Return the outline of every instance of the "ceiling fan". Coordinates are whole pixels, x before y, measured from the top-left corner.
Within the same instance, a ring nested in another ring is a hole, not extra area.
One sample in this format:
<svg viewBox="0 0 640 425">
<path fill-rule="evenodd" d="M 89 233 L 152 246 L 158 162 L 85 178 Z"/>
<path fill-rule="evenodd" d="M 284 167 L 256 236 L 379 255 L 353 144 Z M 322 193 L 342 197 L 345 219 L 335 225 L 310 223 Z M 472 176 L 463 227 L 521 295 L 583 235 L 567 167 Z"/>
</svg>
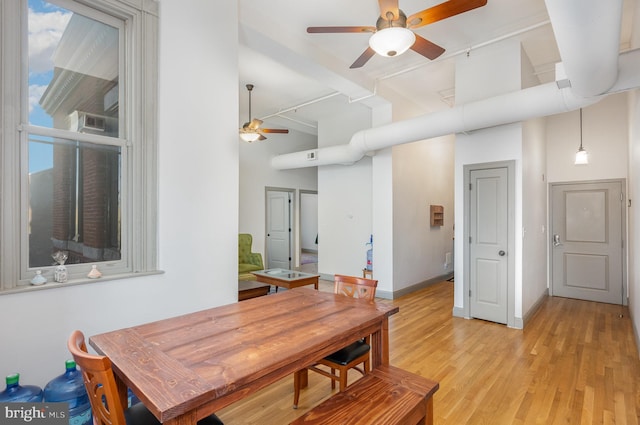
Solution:
<svg viewBox="0 0 640 425">
<path fill-rule="evenodd" d="M 373 33 L 369 41 L 369 46 L 356 61 L 349 68 L 361 68 L 375 53 L 389 57 L 400 55 L 410 48 L 416 52 L 432 60 L 444 53 L 445 49 L 429 41 L 417 34 L 412 30 L 468 11 L 486 5 L 487 0 L 448 0 L 407 17 L 403 11 L 398 8 L 398 0 L 378 0 L 380 15 L 375 26 L 352 26 L 310 27 L 306 28 L 308 33 L 361 33 L 366 32 Z"/>
<path fill-rule="evenodd" d="M 254 84 L 247 84 L 246 87 L 249 94 L 249 122 L 244 123 L 242 127 L 239 129 L 240 137 L 245 141 L 250 143 L 257 140 L 264 140 L 267 138 L 261 133 L 275 133 L 288 134 L 289 130 L 287 129 L 274 129 L 260 128 L 260 125 L 264 122 L 261 120 L 251 118 L 251 93 L 254 87 Z"/>
</svg>

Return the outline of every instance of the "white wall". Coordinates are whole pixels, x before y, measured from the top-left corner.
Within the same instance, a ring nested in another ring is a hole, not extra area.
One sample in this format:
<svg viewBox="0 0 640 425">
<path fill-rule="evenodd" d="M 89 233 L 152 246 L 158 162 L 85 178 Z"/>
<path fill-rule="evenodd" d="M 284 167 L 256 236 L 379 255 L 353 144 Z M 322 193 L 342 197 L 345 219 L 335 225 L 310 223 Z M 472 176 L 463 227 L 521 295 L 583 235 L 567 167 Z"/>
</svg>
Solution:
<svg viewBox="0 0 640 425">
<path fill-rule="evenodd" d="M 629 233 L 630 237 L 629 252 L 630 263 L 629 270 L 629 306 L 630 312 L 633 322 L 637 346 L 640 346 L 640 285 L 638 281 L 640 277 L 640 261 L 638 257 L 638 252 L 640 252 L 640 209 L 636 205 L 640 200 L 640 184 L 638 184 L 637 179 L 640 174 L 640 92 L 637 90 L 629 94 L 629 118 L 630 122 L 629 131 L 630 144 L 629 151 L 630 177 L 629 198 L 633 201 L 629 210 Z"/>
<path fill-rule="evenodd" d="M 334 165 L 318 167 L 318 204 L 319 252 L 318 261 L 319 273 L 331 275 L 335 274 L 360 275 L 366 264 L 366 245 L 372 232 L 372 161 L 370 157 L 366 157 L 352 165 Z M 318 134 L 318 147 L 323 147 L 346 144 L 354 133 L 362 129 L 371 128 L 371 110 L 361 105 L 355 104 L 331 116 L 324 117 L 319 121 Z"/>
<path fill-rule="evenodd" d="M 547 273 L 547 207 L 546 148 L 546 121 L 543 117 L 523 122 L 522 169 L 523 181 L 522 194 L 522 225 L 522 252 L 523 256 L 522 267 L 522 317 L 525 321 L 528 315 L 534 311 L 537 304 L 548 294 Z M 530 87 L 538 84 L 536 73 L 529 59 L 521 48 L 522 88 Z"/>
<path fill-rule="evenodd" d="M 454 193 L 453 170 L 455 135 L 442 137 L 396 146 L 377 153 L 373 159 L 374 171 L 374 264 L 374 277 L 379 280 L 378 293 L 389 298 L 404 291 L 412 286 L 453 271 L 452 265 L 446 271 L 443 266 L 446 252 L 453 252 Z M 392 91 L 382 80 L 377 92 L 391 103 L 393 121 L 399 121 L 415 117 L 425 106 L 414 103 L 423 99 L 416 99 L 409 93 L 399 93 Z M 441 228 L 430 228 L 428 220 L 428 211 L 430 202 L 445 206 L 445 226 Z M 449 108 L 445 102 L 439 102 L 429 105 L 432 111 Z M 377 124 L 384 124 L 389 121 L 386 110 Z"/>
<path fill-rule="evenodd" d="M 394 238 L 393 221 L 393 166 L 392 162 L 393 148 L 378 150 L 372 158 L 372 226 L 374 238 L 373 251 L 373 262 L 375 266 L 373 278 L 379 281 L 376 294 L 380 297 L 392 298 L 393 288 L 393 273 L 394 267 L 393 258 Z M 372 118 L 372 126 L 378 126 L 390 123 L 393 115 L 392 103 L 385 103 L 372 108 L 371 114 Z"/>
<path fill-rule="evenodd" d="M 523 225 L 522 234 L 523 243 L 522 288 L 522 309 L 524 319 L 531 310 L 547 293 L 547 248 L 548 244 L 547 219 L 546 142 L 546 121 L 543 117 L 523 123 L 523 148 L 522 157 L 523 191 L 522 221 Z"/>
<path fill-rule="evenodd" d="M 546 218 L 547 214 L 546 175 L 546 141 L 545 134 L 546 122 L 544 118 L 538 118 L 523 123 L 522 168 L 523 182 L 522 250 L 523 255 L 522 268 L 522 316 L 525 321 L 528 314 L 533 312 L 535 307 L 547 293 L 547 243 Z M 535 69 L 521 47 L 522 88 L 534 86 L 538 83 Z"/>
<path fill-rule="evenodd" d="M 640 276 L 640 262 L 636 253 L 640 251 L 640 209 L 636 208 L 633 204 L 629 209 L 629 226 L 628 230 L 630 235 L 629 246 L 629 256 L 631 260 L 629 264 L 629 307 L 633 322 L 636 339 L 636 346 L 640 346 L 640 284 L 638 280 Z M 640 90 L 635 90 L 628 95 L 629 139 L 629 198 L 636 201 L 640 201 L 640 184 L 637 183 L 637 179 L 640 174 Z M 640 11 L 636 10 L 634 17 L 633 35 L 630 48 L 640 48 Z"/>
<path fill-rule="evenodd" d="M 453 262 L 444 268 L 446 253 L 453 253 L 454 211 L 454 161 L 455 137 L 451 135 L 398 146 L 393 148 L 393 195 L 394 269 L 394 287 L 395 291 L 453 272 Z M 444 226 L 430 226 L 430 208 L 431 204 L 444 206 Z"/>
<path fill-rule="evenodd" d="M 609 96 L 593 105 L 583 109 L 583 147 L 589 152 L 589 164 L 585 166 L 575 166 L 573 162 L 580 143 L 580 119 L 578 110 L 547 117 L 547 155 L 548 179 L 550 183 L 557 182 L 580 181 L 620 178 L 626 178 L 628 173 L 628 130 L 627 93 Z"/>
<path fill-rule="evenodd" d="M 270 165 L 270 160 L 273 156 L 317 147 L 317 137 L 291 129 L 289 134 L 267 134 L 267 140 L 259 142 L 248 143 L 240 141 L 237 137 L 235 143 L 239 145 L 240 157 L 239 180 L 239 233 L 251 233 L 253 237 L 253 252 L 260 252 L 266 262 L 265 251 L 266 241 L 265 232 L 266 202 L 265 187 L 275 188 L 292 189 L 296 191 L 293 198 L 294 216 L 295 223 L 299 223 L 299 197 L 297 191 L 301 189 L 310 190 L 317 190 L 317 167 L 288 170 L 275 170 Z M 295 226 L 293 254 L 295 266 L 299 265 L 300 237 L 300 228 L 299 224 Z M 267 129 L 269 125 L 265 123 Z"/>
<path fill-rule="evenodd" d="M 0 321 L 4 324 L 0 349 L 0 376 L 20 371 L 22 384 L 43 385 L 64 371 L 64 361 L 69 358 L 65 341 L 73 329 L 81 329 L 87 336 L 147 321 L 232 302 L 237 299 L 238 158 L 237 137 L 238 85 L 236 68 L 238 47 L 234 37 L 226 36 L 237 32 L 237 5 L 232 2 L 213 2 L 206 0 L 162 0 L 160 26 L 159 161 L 159 247 L 160 267 L 165 274 L 113 281 L 100 281 L 57 289 L 0 296 Z"/>
<path fill-rule="evenodd" d="M 392 298 L 394 287 L 394 241 L 393 216 L 394 212 L 393 203 L 393 167 L 392 163 L 393 159 L 392 147 L 377 152 L 372 159 L 373 170 L 372 181 L 372 209 L 373 213 L 372 222 L 374 239 L 373 250 L 373 278 L 378 280 L 378 285 L 376 295 L 381 297 Z"/>
</svg>

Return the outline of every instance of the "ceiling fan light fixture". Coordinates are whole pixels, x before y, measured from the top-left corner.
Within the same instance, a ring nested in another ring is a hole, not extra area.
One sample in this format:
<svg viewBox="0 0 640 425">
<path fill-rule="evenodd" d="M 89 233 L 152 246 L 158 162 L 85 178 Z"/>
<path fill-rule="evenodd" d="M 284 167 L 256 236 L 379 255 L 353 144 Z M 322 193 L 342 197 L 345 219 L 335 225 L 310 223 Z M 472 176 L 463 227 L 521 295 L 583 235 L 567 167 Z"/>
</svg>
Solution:
<svg viewBox="0 0 640 425">
<path fill-rule="evenodd" d="M 252 142 L 257 141 L 260 136 L 260 134 L 256 132 L 242 132 L 241 131 L 240 136 L 243 141 L 251 143 Z"/>
<path fill-rule="evenodd" d="M 391 57 L 400 55 L 408 50 L 415 42 L 416 38 L 414 33 L 410 29 L 399 27 L 389 27 L 377 31 L 369 38 L 369 45 L 377 54 L 387 57 Z"/>
</svg>

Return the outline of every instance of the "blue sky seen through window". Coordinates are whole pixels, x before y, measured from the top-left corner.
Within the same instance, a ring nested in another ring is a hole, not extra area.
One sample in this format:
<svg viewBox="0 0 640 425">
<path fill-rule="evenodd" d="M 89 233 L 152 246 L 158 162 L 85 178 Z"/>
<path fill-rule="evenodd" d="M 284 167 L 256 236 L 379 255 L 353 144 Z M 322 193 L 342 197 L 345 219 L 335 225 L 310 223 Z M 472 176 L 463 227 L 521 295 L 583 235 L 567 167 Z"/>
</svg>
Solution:
<svg viewBox="0 0 640 425">
<path fill-rule="evenodd" d="M 69 10 L 64 9 L 42 0 L 28 0 L 29 11 L 28 18 L 28 36 L 29 74 L 28 78 L 29 92 L 29 124 L 51 128 L 53 119 L 39 106 L 39 100 L 53 77 L 53 55 L 72 14 Z M 29 174 L 51 168 L 53 164 L 53 150 L 48 138 L 40 138 L 39 142 L 29 142 Z"/>
</svg>

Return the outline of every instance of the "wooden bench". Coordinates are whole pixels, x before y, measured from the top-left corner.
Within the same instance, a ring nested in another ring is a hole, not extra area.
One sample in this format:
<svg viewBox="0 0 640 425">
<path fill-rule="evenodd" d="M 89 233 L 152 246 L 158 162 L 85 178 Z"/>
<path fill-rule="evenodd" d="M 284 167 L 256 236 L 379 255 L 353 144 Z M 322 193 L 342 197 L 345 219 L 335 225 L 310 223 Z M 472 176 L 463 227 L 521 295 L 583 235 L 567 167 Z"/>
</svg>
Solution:
<svg viewBox="0 0 640 425">
<path fill-rule="evenodd" d="M 339 392 L 312 409 L 291 423 L 291 425 L 311 424 L 324 425 L 334 424 L 339 425 L 378 425 L 382 424 L 389 425 L 396 424 L 400 425 L 433 424 L 433 394 L 440 388 L 438 383 L 399 368 L 391 366 L 380 366 L 351 385 L 343 392 Z"/>
</svg>

